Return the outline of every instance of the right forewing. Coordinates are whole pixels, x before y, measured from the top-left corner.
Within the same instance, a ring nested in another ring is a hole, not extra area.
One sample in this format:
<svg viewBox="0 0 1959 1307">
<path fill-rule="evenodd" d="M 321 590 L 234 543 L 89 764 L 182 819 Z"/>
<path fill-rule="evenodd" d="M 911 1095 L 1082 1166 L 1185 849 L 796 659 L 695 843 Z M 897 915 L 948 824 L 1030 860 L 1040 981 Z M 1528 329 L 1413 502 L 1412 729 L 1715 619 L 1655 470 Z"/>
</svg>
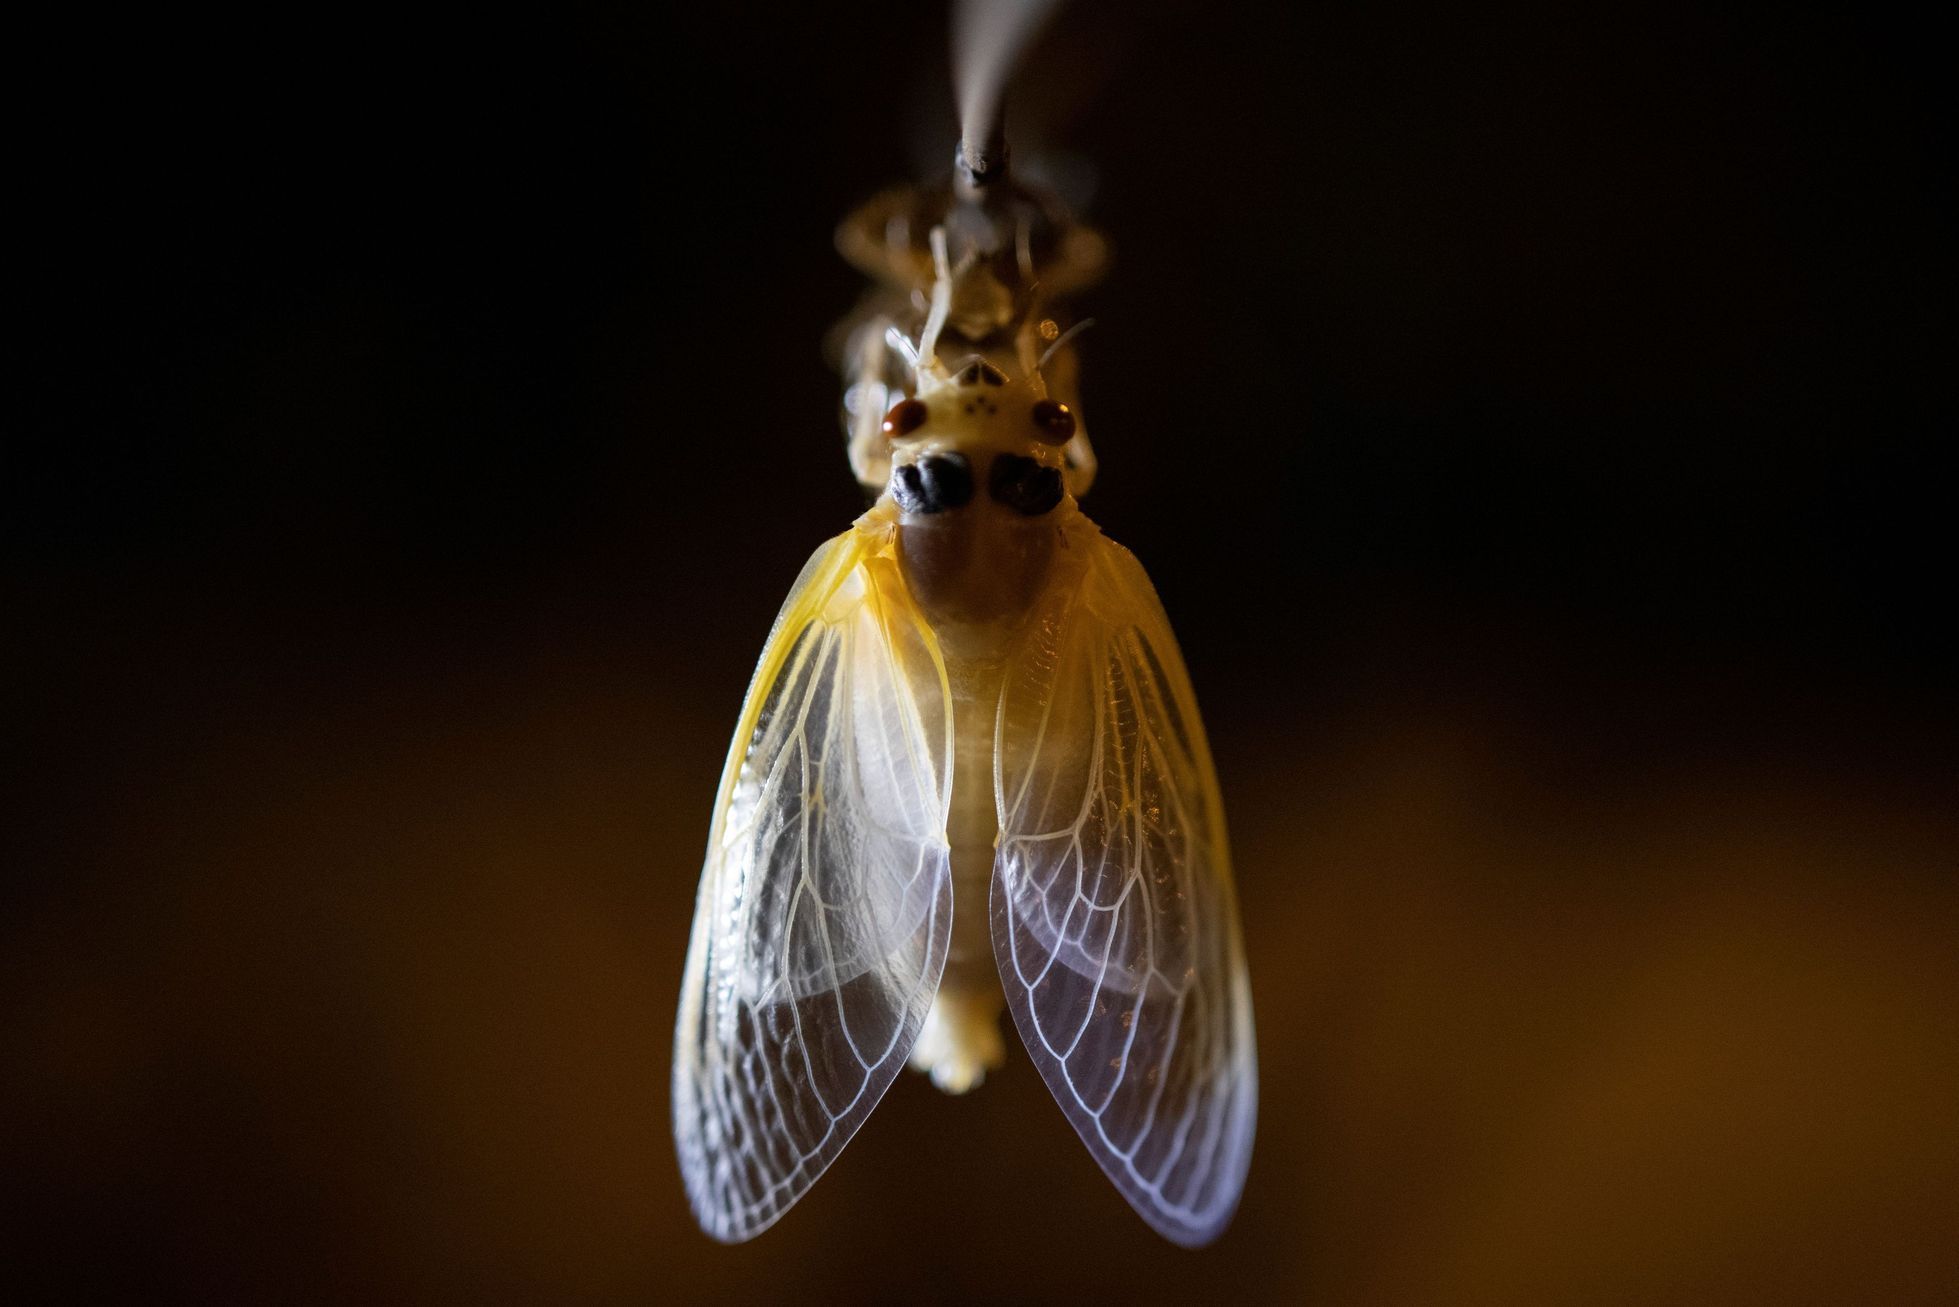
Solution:
<svg viewBox="0 0 1959 1307">
<path fill-rule="evenodd" d="M 1233 1214 L 1246 1175 L 1256 1116 L 1256 1064 L 1251 1007 L 1218 786 L 1188 676 L 1152 585 L 1130 553 L 1091 530 L 1079 534 L 1006 682 L 998 719 L 997 784 L 1001 826 L 991 904 L 994 945 L 1008 1002 L 1031 1058 L 1093 1155 L 1140 1214 L 1166 1236 L 1187 1246 L 1215 1239 Z"/>
<path fill-rule="evenodd" d="M 703 1229 L 724 1242 L 744 1240 L 766 1228 L 803 1194 L 842 1149 L 903 1066 L 937 988 L 946 955 L 952 905 L 945 831 L 951 767 L 950 711 L 944 667 L 930 632 L 909 601 L 895 565 L 872 533 L 857 528 L 817 551 L 779 616 L 750 689 L 723 780 L 697 903 L 676 1030 L 673 1076 L 674 1132 L 687 1193 Z"/>
</svg>

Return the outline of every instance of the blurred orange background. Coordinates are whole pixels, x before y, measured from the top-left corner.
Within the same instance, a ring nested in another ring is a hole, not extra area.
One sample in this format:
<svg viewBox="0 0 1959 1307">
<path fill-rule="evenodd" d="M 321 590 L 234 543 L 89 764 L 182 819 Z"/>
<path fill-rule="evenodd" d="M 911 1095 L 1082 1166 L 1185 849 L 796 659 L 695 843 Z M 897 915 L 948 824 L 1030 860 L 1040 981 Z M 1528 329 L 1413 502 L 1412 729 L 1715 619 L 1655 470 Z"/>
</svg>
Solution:
<svg viewBox="0 0 1959 1307">
<path fill-rule="evenodd" d="M 1172 1249 L 1125 1209 L 1022 1059 L 960 1100 L 905 1075 L 831 1173 L 761 1240 L 726 1250 L 693 1229 L 668 1142 L 668 1034 L 711 799 L 743 687 L 775 606 L 807 552 L 858 512 L 818 341 L 856 289 L 826 242 L 846 208 L 947 141 L 941 15 L 582 7 L 534 21 L 280 17 L 230 61 L 189 25 L 56 44 L 108 97 L 37 132 L 34 388 L 6 493 L 11 880 L 0 929 L 12 1280 L 29 1298 L 398 1301 L 1934 1302 L 1959 1296 L 1959 827 L 1947 498 L 1931 453 L 1949 433 L 1950 174 L 1933 169 L 1931 43 L 1890 15 L 1756 26 L 1664 6 L 1601 17 L 1539 10 L 1364 12 L 1083 3 L 1065 17 L 1028 79 L 1028 129 L 1091 160 L 1119 260 L 1083 346 L 1086 402 L 1104 472 L 1086 508 L 1156 576 L 1204 702 L 1233 827 L 1263 1063 L 1259 1144 L 1237 1224 L 1207 1252 Z"/>
</svg>

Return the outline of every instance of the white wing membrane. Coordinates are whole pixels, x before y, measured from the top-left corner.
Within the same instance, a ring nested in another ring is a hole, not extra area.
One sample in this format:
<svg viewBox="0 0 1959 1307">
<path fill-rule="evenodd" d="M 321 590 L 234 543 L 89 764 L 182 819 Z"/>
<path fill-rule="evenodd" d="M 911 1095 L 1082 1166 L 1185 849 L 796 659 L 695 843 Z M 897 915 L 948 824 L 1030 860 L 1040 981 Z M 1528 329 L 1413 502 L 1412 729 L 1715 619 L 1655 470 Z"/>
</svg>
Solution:
<svg viewBox="0 0 1959 1307">
<path fill-rule="evenodd" d="M 1007 999 L 1029 1054 L 1089 1149 L 1134 1207 L 1167 1238 L 1191 1246 L 1215 1239 L 1235 1209 L 1247 1170 L 1256 1116 L 1256 1064 L 1249 994 L 1217 783 L 1187 674 L 1152 585 L 1130 553 L 1091 530 L 1072 567 L 1053 582 L 1020 663 L 1008 674 L 998 719 L 997 780 L 1001 827 L 991 905 L 994 946 Z"/>
<path fill-rule="evenodd" d="M 935 992 L 946 957 L 952 905 L 945 832 L 952 752 L 946 676 L 934 640 L 907 598 L 889 554 L 870 531 L 854 530 L 818 550 L 791 593 L 766 646 L 732 747 L 703 873 L 676 1027 L 673 1102 L 676 1142 L 689 1199 L 705 1231 L 726 1242 L 748 1239 L 767 1227 L 804 1193 L 854 1134 L 905 1062 Z"/>
</svg>

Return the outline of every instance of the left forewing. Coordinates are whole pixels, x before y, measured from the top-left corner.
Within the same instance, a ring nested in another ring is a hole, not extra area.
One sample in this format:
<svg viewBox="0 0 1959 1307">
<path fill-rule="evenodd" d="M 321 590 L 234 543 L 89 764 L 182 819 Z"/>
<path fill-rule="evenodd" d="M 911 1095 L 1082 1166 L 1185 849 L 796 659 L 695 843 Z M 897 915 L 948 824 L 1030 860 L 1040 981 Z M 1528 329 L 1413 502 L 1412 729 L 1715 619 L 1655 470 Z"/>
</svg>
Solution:
<svg viewBox="0 0 1959 1307">
<path fill-rule="evenodd" d="M 951 898 L 945 830 L 952 744 L 945 672 L 932 636 L 907 598 L 891 558 L 856 530 L 825 546 L 810 562 L 770 636 L 737 732 L 703 872 L 676 1029 L 673 1083 L 675 1136 L 688 1194 L 704 1230 L 725 1241 L 745 1240 L 767 1227 L 809 1188 L 862 1123 L 904 1063 L 936 990 L 947 951 Z"/>
<path fill-rule="evenodd" d="M 1006 682 L 999 710 L 996 779 L 1001 824 L 991 908 L 994 947 L 1010 1009 L 1031 1057 L 1087 1146 L 1132 1205 L 1161 1233 L 1186 1246 L 1209 1242 L 1229 1223 L 1247 1171 L 1256 1115 L 1256 1067 L 1250 1000 L 1218 786 L 1187 673 L 1152 585 L 1130 552 L 1095 533 L 1084 543 L 1073 574 L 1056 581 Z"/>
</svg>

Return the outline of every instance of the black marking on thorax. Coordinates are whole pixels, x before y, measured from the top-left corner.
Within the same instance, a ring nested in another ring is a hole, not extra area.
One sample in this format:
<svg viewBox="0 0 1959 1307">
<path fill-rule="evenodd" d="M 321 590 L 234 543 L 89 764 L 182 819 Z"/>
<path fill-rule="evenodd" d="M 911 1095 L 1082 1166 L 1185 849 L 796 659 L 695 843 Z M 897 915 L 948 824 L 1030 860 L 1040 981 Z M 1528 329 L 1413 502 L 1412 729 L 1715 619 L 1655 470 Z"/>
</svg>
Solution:
<svg viewBox="0 0 1959 1307">
<path fill-rule="evenodd" d="M 1011 454 L 1000 454 L 994 458 L 989 477 L 989 492 L 995 500 L 1026 516 L 1038 516 L 1049 512 L 1060 503 L 1064 493 L 1061 473 L 1056 469 L 1044 466 L 1030 458 Z"/>
<path fill-rule="evenodd" d="M 932 455 L 895 469 L 891 483 L 891 492 L 898 505 L 907 513 L 929 515 L 962 507 L 972 499 L 974 488 L 970 463 L 964 454 L 954 452 Z"/>
</svg>

